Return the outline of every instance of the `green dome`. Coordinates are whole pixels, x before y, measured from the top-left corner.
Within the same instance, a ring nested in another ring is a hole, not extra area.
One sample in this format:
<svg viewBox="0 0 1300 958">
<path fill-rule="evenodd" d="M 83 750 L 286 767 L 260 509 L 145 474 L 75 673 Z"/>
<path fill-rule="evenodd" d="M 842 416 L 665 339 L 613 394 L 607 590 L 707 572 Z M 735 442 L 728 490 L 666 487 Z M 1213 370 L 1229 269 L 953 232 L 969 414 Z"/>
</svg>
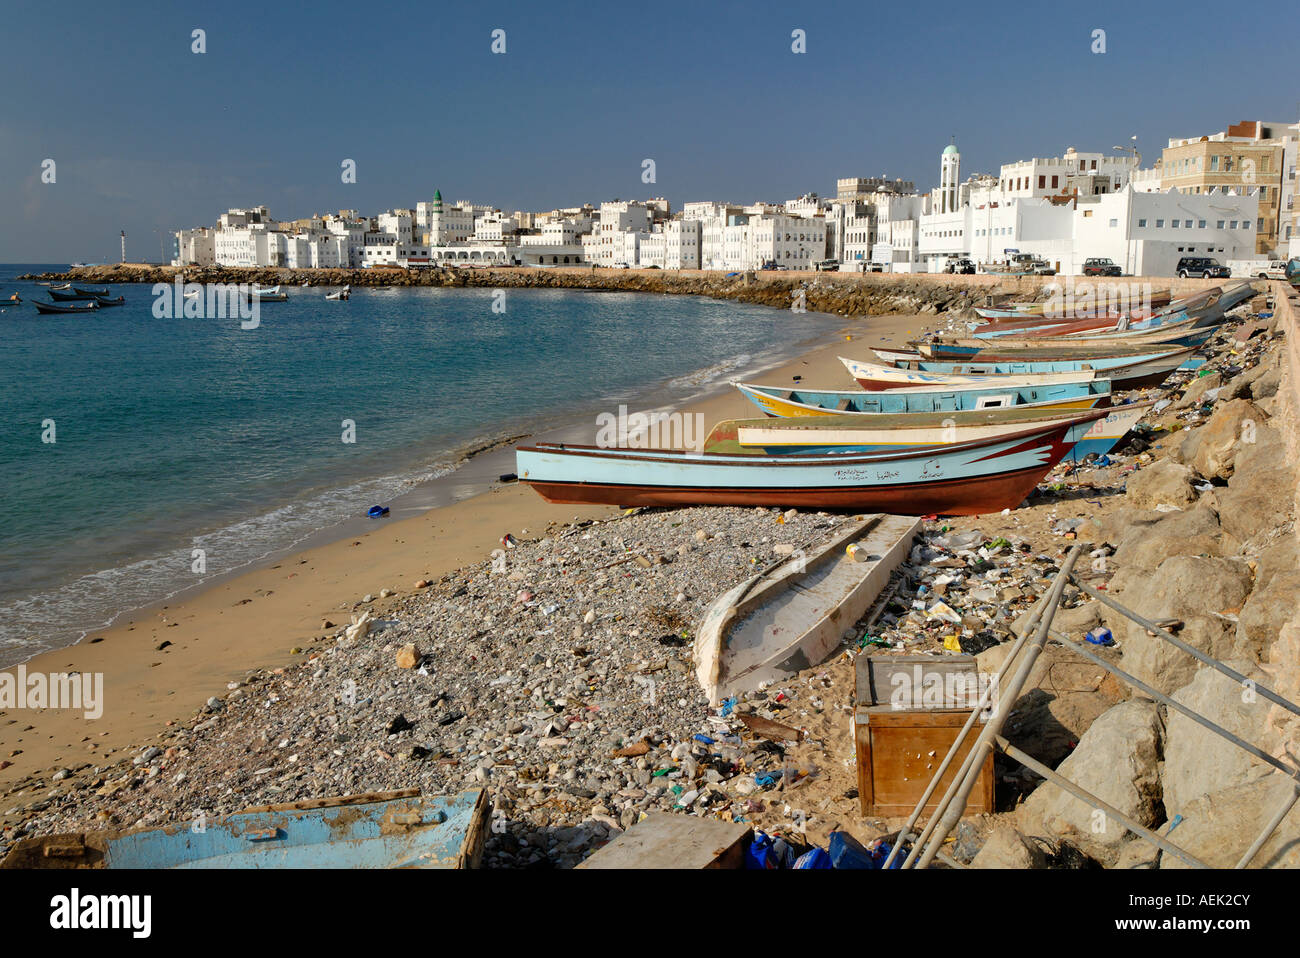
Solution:
<svg viewBox="0 0 1300 958">
<path fill-rule="evenodd" d="M 943 151 L 943 155 L 948 155 L 957 154 L 958 150 L 955 144 L 949 144 Z"/>
</svg>

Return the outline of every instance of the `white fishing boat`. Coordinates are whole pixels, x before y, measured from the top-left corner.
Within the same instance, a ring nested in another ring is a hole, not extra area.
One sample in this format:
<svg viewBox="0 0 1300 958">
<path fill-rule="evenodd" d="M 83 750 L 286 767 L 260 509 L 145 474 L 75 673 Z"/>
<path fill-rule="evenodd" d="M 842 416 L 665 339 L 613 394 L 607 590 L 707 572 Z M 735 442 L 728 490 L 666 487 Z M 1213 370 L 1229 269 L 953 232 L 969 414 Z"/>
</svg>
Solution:
<svg viewBox="0 0 1300 958">
<path fill-rule="evenodd" d="M 695 638 L 694 651 L 697 678 L 713 707 L 738 692 L 755 690 L 761 683 L 782 680 L 824 661 L 843 639 L 843 633 L 860 619 L 887 586 L 892 572 L 905 560 L 923 523 L 916 518 L 878 514 L 869 516 L 809 554 L 798 551 L 719 596 L 708 609 Z"/>
</svg>

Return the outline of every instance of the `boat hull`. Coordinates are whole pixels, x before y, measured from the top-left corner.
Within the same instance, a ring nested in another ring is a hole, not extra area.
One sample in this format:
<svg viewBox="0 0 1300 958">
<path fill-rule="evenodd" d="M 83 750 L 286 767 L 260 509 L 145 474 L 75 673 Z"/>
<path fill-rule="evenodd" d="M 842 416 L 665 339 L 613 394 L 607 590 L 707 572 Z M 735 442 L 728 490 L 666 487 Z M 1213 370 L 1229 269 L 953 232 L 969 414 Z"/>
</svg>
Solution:
<svg viewBox="0 0 1300 958">
<path fill-rule="evenodd" d="M 550 502 L 631 506 L 721 505 L 861 509 L 905 515 L 970 515 L 1017 507 L 1093 423 L 1105 416 L 1104 410 L 1091 410 L 1065 423 L 1032 428 L 996 441 L 963 443 L 904 452 L 855 456 L 779 456 L 713 455 L 651 450 L 608 450 L 595 447 L 548 444 L 517 449 L 517 475 Z"/>
<path fill-rule="evenodd" d="M 1089 409 L 1109 402 L 1110 384 L 1107 380 L 1088 379 L 1075 382 L 1023 387 L 990 386 L 905 389 L 863 391 L 792 389 L 735 384 L 745 397 L 767 415 L 778 418 L 847 415 L 870 417 L 885 414 L 967 411 L 1011 406 L 1047 410 Z"/>
<path fill-rule="evenodd" d="M 950 417 L 943 423 L 923 423 L 911 428 L 873 428 L 846 421 L 847 416 L 831 420 L 835 425 L 828 427 L 820 424 L 823 420 L 732 421 L 716 427 L 711 437 L 715 448 L 726 448 L 721 444 L 730 438 L 740 449 L 768 455 L 804 455 L 862 453 L 907 450 L 925 446 L 995 439 L 1017 429 L 1023 429 L 1029 422 L 1002 421 L 970 422 Z M 1091 454 L 1100 455 L 1110 451 L 1155 403 L 1150 401 L 1111 407 L 1105 416 L 1081 434 L 1065 458 L 1080 460 Z M 999 414 L 990 417 L 990 421 L 1002 418 Z M 1012 413 L 1024 407 L 1013 407 Z"/>
</svg>

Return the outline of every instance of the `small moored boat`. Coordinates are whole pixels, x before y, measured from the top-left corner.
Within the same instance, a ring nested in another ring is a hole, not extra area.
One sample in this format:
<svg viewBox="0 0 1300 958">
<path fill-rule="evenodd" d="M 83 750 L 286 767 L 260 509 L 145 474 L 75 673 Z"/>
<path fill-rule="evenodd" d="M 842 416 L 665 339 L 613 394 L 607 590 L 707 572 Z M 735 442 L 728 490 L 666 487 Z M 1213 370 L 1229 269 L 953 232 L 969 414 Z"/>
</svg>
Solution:
<svg viewBox="0 0 1300 958">
<path fill-rule="evenodd" d="M 99 302 L 92 300 L 83 304 L 73 305 L 54 303 L 45 303 L 38 301 L 33 302 L 40 314 L 75 314 L 93 312 L 99 308 Z"/>
<path fill-rule="evenodd" d="M 733 383 L 741 393 L 767 415 L 777 417 L 848 415 L 873 415 L 887 413 L 916 413 L 1000 408 L 1012 406 L 1045 409 L 1085 409 L 1109 402 L 1111 382 L 1088 377 L 1077 380 L 1039 386 L 993 385 L 924 387 L 878 391 L 793 389 L 738 383 Z"/>
</svg>

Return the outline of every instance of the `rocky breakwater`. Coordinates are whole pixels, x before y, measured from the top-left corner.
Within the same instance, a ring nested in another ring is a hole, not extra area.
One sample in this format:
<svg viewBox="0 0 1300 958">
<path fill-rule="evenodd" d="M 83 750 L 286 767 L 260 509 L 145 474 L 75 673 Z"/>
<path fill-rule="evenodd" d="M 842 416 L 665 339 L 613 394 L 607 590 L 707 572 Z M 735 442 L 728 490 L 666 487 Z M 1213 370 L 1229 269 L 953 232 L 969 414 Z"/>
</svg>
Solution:
<svg viewBox="0 0 1300 958">
<path fill-rule="evenodd" d="M 1260 684 L 1296 700 L 1297 649 L 1284 635 L 1300 597 L 1300 552 L 1295 531 L 1296 463 L 1275 420 L 1292 399 L 1282 360 L 1290 327 L 1275 317 L 1226 328 L 1210 344 L 1212 359 L 1185 387 L 1160 404 L 1149 435 L 1154 441 L 1127 471 L 1123 505 L 1074 521 L 1070 534 L 1095 543 L 1094 587 L 1244 676 L 1242 682 L 1204 664 L 1106 605 L 1067 592 L 1067 603 L 1084 601 L 1089 625 L 1099 621 L 1113 632 L 1118 665 L 1129 674 L 1290 766 L 1300 751 L 1300 718 L 1257 693 Z M 1180 712 L 1126 686 L 1128 698 L 1097 716 L 1057 771 L 1213 867 L 1233 867 L 1292 792 L 1293 779 Z M 1043 783 L 998 829 L 1007 830 L 978 864 L 1025 867 L 1037 842 L 1070 843 L 1095 862 L 1120 868 L 1187 867 L 1177 856 L 1157 849 L 1051 783 Z M 1255 856 L 1251 867 L 1300 867 L 1300 813 L 1292 811 Z M 1081 641 L 1080 622 L 1063 628 L 1057 627 Z"/>
<path fill-rule="evenodd" d="M 309 269 L 144 266 L 120 264 L 73 269 L 67 272 L 31 274 L 22 278 L 40 281 L 68 281 L 100 285 L 127 283 L 252 283 L 287 286 L 290 290 L 306 282 L 315 287 L 355 286 L 521 288 L 558 288 L 705 296 L 785 309 L 797 308 L 846 316 L 877 315 L 946 315 L 959 319 L 976 318 L 972 308 L 1013 293 L 1020 299 L 1041 300 L 1048 295 L 1045 288 L 1026 293 L 1022 284 L 1010 280 L 1006 285 L 964 282 L 962 277 L 896 276 L 826 273 L 742 272 L 727 274 L 717 272 L 570 268 L 543 268 Z"/>
</svg>

